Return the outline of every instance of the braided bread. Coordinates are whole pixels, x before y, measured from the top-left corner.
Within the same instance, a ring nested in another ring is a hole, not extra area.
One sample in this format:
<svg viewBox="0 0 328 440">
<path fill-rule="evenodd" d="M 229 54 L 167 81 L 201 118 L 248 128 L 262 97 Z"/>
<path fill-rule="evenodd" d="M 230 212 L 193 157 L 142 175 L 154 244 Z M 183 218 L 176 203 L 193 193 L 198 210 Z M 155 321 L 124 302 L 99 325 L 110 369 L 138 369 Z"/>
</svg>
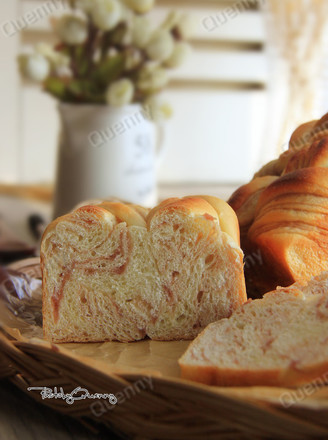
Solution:
<svg viewBox="0 0 328 440">
<path fill-rule="evenodd" d="M 241 234 L 241 246 L 245 254 L 245 275 L 248 294 L 253 298 L 262 296 L 266 292 L 279 286 L 286 286 L 303 278 L 307 280 L 312 276 L 328 269 L 328 243 L 326 235 L 328 228 L 327 212 L 328 200 L 328 128 L 328 114 L 318 121 L 312 121 L 299 127 L 292 135 L 289 146 L 289 150 L 282 154 L 279 159 L 264 166 L 252 181 L 238 189 L 231 197 L 228 202 L 237 213 Z M 260 264 L 246 264 L 254 262 L 253 255 L 259 256 Z"/>
<path fill-rule="evenodd" d="M 316 153 L 315 151 L 315 147 L 307 154 L 308 150 L 314 142 L 318 145 L 319 141 L 328 137 L 328 112 L 321 119 L 308 122 L 298 127 L 291 136 L 288 150 L 284 152 L 276 159 L 263 166 L 254 176 L 254 178 L 266 176 L 280 176 L 285 173 L 289 163 L 299 151 L 302 151 L 301 156 L 307 155 L 307 159 L 303 162 L 308 162 L 306 166 L 327 166 L 326 155 L 321 151 L 322 147 L 319 148 L 320 152 Z M 313 155 L 318 156 L 315 161 L 315 165 L 309 165 L 309 158 Z M 292 167 L 291 171 L 297 169 Z"/>
<path fill-rule="evenodd" d="M 280 285 L 286 286 L 303 279 L 309 280 L 313 275 L 317 275 L 324 270 L 328 270 L 328 168 L 304 168 L 288 174 L 276 180 L 262 192 L 257 205 L 255 219 L 248 232 L 248 238 L 254 249 L 261 249 L 262 256 L 267 270 L 274 279 L 279 280 Z M 272 287 L 270 281 L 266 288 Z"/>
<path fill-rule="evenodd" d="M 151 211 L 135 205 L 111 202 L 81 207 L 73 212 L 57 219 L 49 225 L 44 234 L 41 247 L 41 261 L 43 276 L 43 304 L 44 334 L 47 339 L 57 342 L 103 341 L 107 340 L 128 341 L 140 340 L 146 336 L 160 340 L 187 339 L 195 337 L 208 323 L 230 315 L 232 311 L 246 300 L 243 270 L 243 255 L 239 245 L 239 230 L 236 215 L 226 203 L 213 197 L 197 196 L 180 199 L 168 199 Z"/>
<path fill-rule="evenodd" d="M 264 176 L 255 178 L 249 183 L 238 188 L 229 199 L 229 204 L 232 206 L 236 213 L 238 218 L 240 230 L 240 236 L 241 246 L 245 253 L 248 249 L 248 231 L 254 220 L 257 203 L 261 194 L 265 188 L 278 178 L 275 176 Z"/>
</svg>

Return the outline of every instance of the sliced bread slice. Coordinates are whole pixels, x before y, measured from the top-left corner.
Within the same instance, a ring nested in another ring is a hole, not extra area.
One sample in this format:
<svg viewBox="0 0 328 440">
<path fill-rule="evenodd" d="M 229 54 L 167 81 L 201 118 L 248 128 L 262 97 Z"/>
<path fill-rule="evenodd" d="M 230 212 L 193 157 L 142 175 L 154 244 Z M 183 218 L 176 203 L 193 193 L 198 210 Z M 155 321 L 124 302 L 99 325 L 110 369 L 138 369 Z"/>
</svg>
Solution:
<svg viewBox="0 0 328 440">
<path fill-rule="evenodd" d="M 262 299 L 250 300 L 235 311 L 230 318 L 210 324 L 191 344 L 179 361 L 183 378 L 211 385 L 230 386 L 262 385 L 277 386 L 296 386 L 325 376 L 328 371 L 328 272 L 324 272 L 304 285 L 297 283 L 287 288 L 279 288 L 275 291 L 266 294 Z"/>
</svg>

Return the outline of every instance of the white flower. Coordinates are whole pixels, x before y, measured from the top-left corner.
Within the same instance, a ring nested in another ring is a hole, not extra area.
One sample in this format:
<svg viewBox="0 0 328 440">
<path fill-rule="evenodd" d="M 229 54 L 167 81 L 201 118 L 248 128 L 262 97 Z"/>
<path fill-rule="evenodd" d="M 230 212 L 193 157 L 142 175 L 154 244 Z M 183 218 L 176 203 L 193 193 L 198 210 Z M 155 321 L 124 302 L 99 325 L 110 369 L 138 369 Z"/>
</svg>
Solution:
<svg viewBox="0 0 328 440">
<path fill-rule="evenodd" d="M 188 14 L 185 14 L 181 15 L 178 22 L 175 27 L 180 37 L 185 40 L 191 38 L 193 35 L 195 27 L 195 19 L 193 18 Z"/>
<path fill-rule="evenodd" d="M 125 58 L 125 69 L 127 70 L 131 70 L 135 68 L 141 63 L 143 59 L 141 53 L 138 49 L 132 47 L 127 50 Z"/>
<path fill-rule="evenodd" d="M 140 48 L 144 48 L 146 46 L 150 39 L 152 33 L 152 29 L 151 24 L 148 18 L 143 16 L 137 16 L 134 16 L 133 20 L 132 29 L 132 40 L 135 45 Z"/>
<path fill-rule="evenodd" d="M 48 44 L 44 43 L 38 43 L 35 47 L 35 51 L 40 54 L 44 56 L 50 63 L 53 67 L 65 67 L 69 66 L 70 62 L 70 58 L 68 56 L 54 50 L 53 47 Z"/>
<path fill-rule="evenodd" d="M 110 105 L 117 106 L 122 106 L 131 103 L 133 98 L 134 92 L 134 86 L 131 80 L 124 78 L 119 80 L 112 83 L 108 88 L 106 94 L 106 100 Z"/>
<path fill-rule="evenodd" d="M 26 78 L 35 81 L 41 82 L 46 79 L 50 72 L 50 66 L 48 61 L 45 57 L 38 53 L 30 55 L 19 55 L 18 60 L 21 72 Z"/>
<path fill-rule="evenodd" d="M 161 24 L 161 28 L 165 30 L 170 31 L 177 25 L 181 17 L 181 13 L 177 11 L 173 10 L 174 11 L 170 11 L 163 23 Z"/>
<path fill-rule="evenodd" d="M 165 65 L 168 67 L 172 68 L 180 66 L 189 55 L 190 55 L 191 51 L 191 47 L 188 43 L 181 41 L 175 44 L 173 51 L 170 57 L 165 61 Z"/>
<path fill-rule="evenodd" d="M 134 11 L 138 13 L 145 13 L 149 11 L 149 10 L 153 8 L 155 1 L 156 0 L 124 0 L 125 4 L 131 8 Z"/>
<path fill-rule="evenodd" d="M 88 32 L 86 20 L 81 17 L 73 15 L 63 15 L 56 23 L 55 31 L 62 42 L 66 43 L 70 45 L 76 45 L 81 44 L 85 42 L 88 36 Z"/>
<path fill-rule="evenodd" d="M 146 48 L 146 52 L 150 59 L 157 61 L 163 61 L 169 58 L 173 52 L 174 44 L 174 40 L 171 34 L 164 30 L 160 29 L 153 34 Z"/>
<path fill-rule="evenodd" d="M 152 95 L 144 101 L 144 106 L 148 111 L 152 120 L 157 121 L 164 120 L 162 119 L 167 119 L 172 116 L 173 112 L 172 108 L 169 103 L 168 103 L 164 101 L 157 95 Z"/>
<path fill-rule="evenodd" d="M 123 36 L 121 37 L 120 42 L 122 44 L 128 46 L 132 44 L 132 34 L 133 22 L 135 14 L 128 8 L 123 4 L 121 2 L 121 19 L 120 21 L 124 23 L 125 27 L 125 31 Z"/>
<path fill-rule="evenodd" d="M 186 40 L 192 37 L 194 30 L 196 26 L 195 17 L 193 17 L 189 14 L 182 14 L 179 12 L 174 10 L 169 13 L 167 17 L 162 24 L 161 27 L 164 30 L 171 31 L 175 29 L 179 36 L 181 38 Z"/>
<path fill-rule="evenodd" d="M 160 67 L 150 65 L 146 65 L 140 71 L 137 83 L 137 87 L 142 91 L 149 93 L 153 93 L 165 87 L 168 82 L 168 78 L 166 70 Z"/>
<path fill-rule="evenodd" d="M 71 78 L 73 77 L 73 73 L 71 69 L 67 66 L 56 66 L 55 69 L 55 74 L 60 78 Z"/>
<path fill-rule="evenodd" d="M 69 77 L 69 78 L 73 77 L 73 74 L 71 69 L 67 66 L 61 65 L 59 65 L 55 67 L 55 72 L 58 77 L 65 78 Z"/>
<path fill-rule="evenodd" d="M 92 16 L 94 24 L 100 29 L 104 31 L 108 31 L 114 29 L 120 21 L 122 17 L 122 9 L 120 3 L 116 0 L 94 0 L 94 3 L 92 11 Z"/>
</svg>

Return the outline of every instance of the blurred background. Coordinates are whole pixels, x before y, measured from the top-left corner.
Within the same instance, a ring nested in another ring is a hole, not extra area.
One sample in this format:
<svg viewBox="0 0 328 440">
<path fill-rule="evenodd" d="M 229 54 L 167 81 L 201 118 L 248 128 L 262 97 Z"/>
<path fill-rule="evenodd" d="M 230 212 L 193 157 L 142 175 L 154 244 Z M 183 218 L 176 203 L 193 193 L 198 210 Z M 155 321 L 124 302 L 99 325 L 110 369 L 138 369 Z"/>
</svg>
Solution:
<svg viewBox="0 0 328 440">
<path fill-rule="evenodd" d="M 275 0 L 279 4 L 291 4 L 295 7 L 304 8 L 303 12 L 289 10 L 290 14 L 304 15 L 300 30 L 302 41 L 292 41 L 283 35 L 285 22 L 275 23 L 276 29 L 270 29 L 269 21 L 276 18 L 268 6 L 269 1 L 233 0 L 158 0 L 152 14 L 154 22 L 158 21 L 170 8 L 187 11 L 194 18 L 193 54 L 181 68 L 173 72 L 166 95 L 173 108 L 174 114 L 168 124 L 165 140 L 166 154 L 159 173 L 159 181 L 164 184 L 197 183 L 241 183 L 249 179 L 260 164 L 276 155 L 277 141 L 287 142 L 289 133 L 285 132 L 285 139 L 279 139 L 280 118 L 286 107 L 285 89 L 288 73 L 285 66 L 280 66 L 280 76 L 276 65 L 279 57 L 286 55 L 279 51 L 278 45 L 291 45 L 295 51 L 295 43 L 309 45 L 312 51 L 318 51 L 321 42 L 319 37 L 308 31 L 307 27 L 315 26 L 314 22 L 327 16 L 315 17 L 315 8 L 319 2 L 314 2 L 309 12 L 306 4 L 312 2 Z M 9 37 L 2 32 L 0 37 L 1 69 L 1 113 L 0 178 L 3 183 L 48 183 L 54 180 L 56 151 L 59 126 L 56 101 L 41 91 L 39 86 L 22 81 L 18 74 L 16 56 L 24 48 L 40 41 L 55 42 L 47 16 Z M 45 0 L 1 0 L 0 13 L 2 23 L 20 18 L 44 4 Z M 299 109 L 298 122 L 311 118 L 319 117 L 325 110 L 326 91 L 328 68 L 322 70 L 322 84 L 315 84 L 310 93 L 321 93 L 321 98 L 312 109 Z M 315 72 L 311 71 L 311 53 L 307 53 L 301 61 L 300 69 L 312 84 Z M 327 50 L 320 54 L 322 64 L 328 65 Z M 274 86 L 277 96 L 275 100 L 270 94 Z M 304 93 L 303 86 L 296 93 Z M 277 137 L 273 143 L 269 136 Z M 270 132 L 272 126 L 277 135 Z"/>
<path fill-rule="evenodd" d="M 214 194 L 226 199 L 237 186 L 248 181 L 259 167 L 288 147 L 289 136 L 299 123 L 322 116 L 327 110 L 328 61 L 327 28 L 327 0 L 158 0 L 149 15 L 155 25 L 173 8 L 190 14 L 195 25 L 191 41 L 193 52 L 183 66 L 170 72 L 170 82 L 164 94 L 173 109 L 173 116 L 165 124 L 164 148 L 165 152 L 158 174 L 160 198 L 198 192 Z M 56 100 L 41 91 L 40 86 L 21 78 L 18 71 L 16 58 L 19 53 L 41 41 L 53 44 L 56 40 L 49 23 L 49 16 L 41 12 L 51 0 L 1 0 L 0 58 L 1 68 L 0 97 L 0 130 L 1 134 L 0 153 L 0 182 L 8 192 L 8 185 L 37 185 L 41 191 L 50 188 L 54 182 L 59 128 L 59 120 Z M 39 11 L 39 19 L 29 25 L 25 19 L 31 11 Z M 14 26 L 19 29 L 16 33 L 9 31 Z M 60 6 L 53 16 L 63 12 Z"/>
</svg>

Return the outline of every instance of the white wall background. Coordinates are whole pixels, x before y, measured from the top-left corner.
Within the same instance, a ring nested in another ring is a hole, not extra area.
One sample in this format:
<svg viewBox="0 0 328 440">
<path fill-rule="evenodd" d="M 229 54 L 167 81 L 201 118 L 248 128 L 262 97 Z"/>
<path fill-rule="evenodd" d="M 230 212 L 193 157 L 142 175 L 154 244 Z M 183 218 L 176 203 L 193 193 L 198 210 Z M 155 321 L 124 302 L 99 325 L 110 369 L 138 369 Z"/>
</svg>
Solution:
<svg viewBox="0 0 328 440">
<path fill-rule="evenodd" d="M 159 175 L 161 183 L 193 182 L 220 183 L 243 182 L 249 179 L 261 161 L 266 114 L 268 108 L 266 87 L 268 78 L 266 54 L 263 50 L 264 30 L 262 15 L 258 10 L 251 8 L 255 1 L 204 0 L 158 0 L 153 16 L 154 24 L 171 8 L 183 10 L 192 14 L 195 19 L 194 53 L 189 60 L 181 69 L 174 72 L 166 96 L 174 110 L 174 116 L 167 124 L 165 143 L 166 154 L 162 163 Z M 52 41 L 48 19 L 43 19 L 10 37 L 6 37 L 0 28 L 0 66 L 1 70 L 0 101 L 2 143 L 0 145 L 0 180 L 4 182 L 29 183 L 54 181 L 56 150 L 59 125 L 55 101 L 41 92 L 37 86 L 21 82 L 18 77 L 15 57 L 17 52 L 39 41 Z M 2 24 L 8 21 L 15 20 L 45 3 L 41 0 L 0 0 L 0 15 Z M 218 24 L 217 28 L 208 31 L 204 26 L 204 22 L 210 30 L 213 23 Z"/>
</svg>

